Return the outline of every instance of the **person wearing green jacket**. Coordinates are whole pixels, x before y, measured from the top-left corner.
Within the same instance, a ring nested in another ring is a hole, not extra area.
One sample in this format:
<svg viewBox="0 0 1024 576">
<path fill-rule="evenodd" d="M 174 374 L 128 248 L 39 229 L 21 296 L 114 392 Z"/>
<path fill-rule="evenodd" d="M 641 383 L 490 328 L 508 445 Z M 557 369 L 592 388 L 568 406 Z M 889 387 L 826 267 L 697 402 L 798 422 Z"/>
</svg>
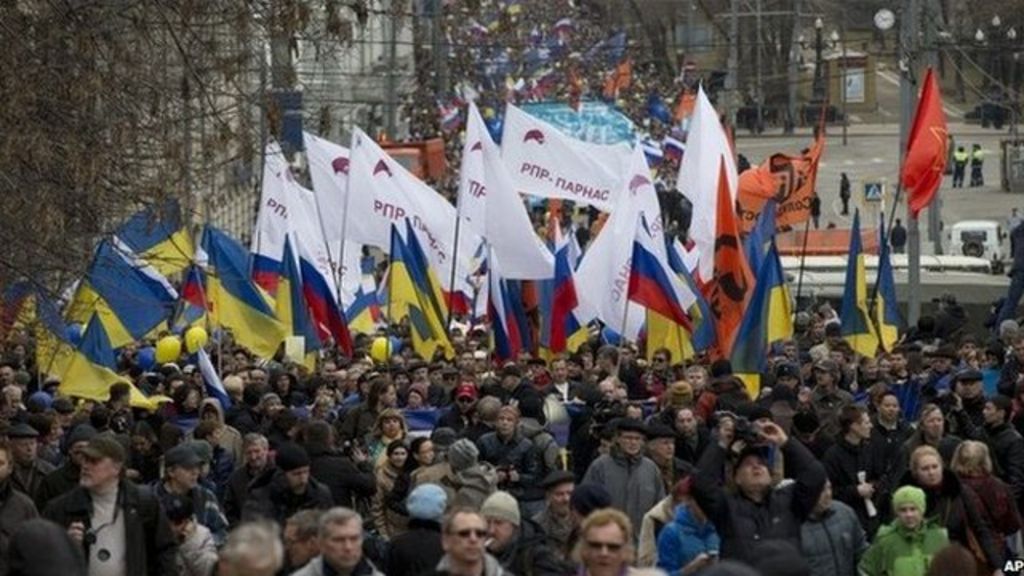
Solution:
<svg viewBox="0 0 1024 576">
<path fill-rule="evenodd" d="M 863 555 L 858 567 L 859 573 L 864 576 L 921 576 L 925 574 L 934 555 L 949 543 L 948 537 L 944 528 L 925 519 L 926 505 L 926 494 L 919 488 L 912 486 L 903 486 L 892 495 L 892 508 L 897 517 L 891 524 L 882 527 L 877 534 L 874 542 Z"/>
</svg>

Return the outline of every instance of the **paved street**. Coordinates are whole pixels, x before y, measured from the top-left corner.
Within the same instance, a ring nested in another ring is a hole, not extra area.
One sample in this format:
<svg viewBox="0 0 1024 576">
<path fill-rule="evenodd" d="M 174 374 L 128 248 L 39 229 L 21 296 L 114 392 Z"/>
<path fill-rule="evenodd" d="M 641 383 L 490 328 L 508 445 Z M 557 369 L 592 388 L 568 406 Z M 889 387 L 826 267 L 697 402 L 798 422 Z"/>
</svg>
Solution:
<svg viewBox="0 0 1024 576">
<path fill-rule="evenodd" d="M 841 228 L 849 225 L 850 217 L 840 216 L 839 184 L 841 172 L 846 172 L 853 183 L 854 201 L 862 206 L 863 182 L 886 179 L 890 196 L 895 192 L 898 170 L 899 146 L 898 123 L 882 124 L 854 124 L 848 130 L 848 146 L 842 146 L 841 127 L 830 127 L 825 153 L 820 167 L 818 191 L 822 198 L 822 226 L 834 221 Z M 946 225 L 967 219 L 993 219 L 1004 221 L 1012 206 L 1024 208 L 1024 195 L 1012 195 L 999 190 L 999 142 L 1008 136 L 1005 131 L 983 129 L 979 126 L 951 122 L 949 126 L 952 136 L 969 150 L 972 144 L 980 143 L 986 152 L 984 171 L 986 186 L 978 188 L 951 189 L 951 177 L 947 177 L 939 193 L 942 203 L 942 219 Z M 804 131 L 795 136 L 768 135 L 756 138 L 742 132 L 738 134 L 737 149 L 754 164 L 760 163 L 767 156 L 775 152 L 797 153 L 812 142 L 810 132 Z M 922 216 L 922 232 L 926 232 L 927 216 L 927 211 Z M 924 243 L 923 253 L 933 253 L 930 244 Z M 901 207 L 897 212 L 898 217 L 905 218 L 905 210 Z M 866 223 L 871 223 L 874 216 L 865 216 Z"/>
</svg>

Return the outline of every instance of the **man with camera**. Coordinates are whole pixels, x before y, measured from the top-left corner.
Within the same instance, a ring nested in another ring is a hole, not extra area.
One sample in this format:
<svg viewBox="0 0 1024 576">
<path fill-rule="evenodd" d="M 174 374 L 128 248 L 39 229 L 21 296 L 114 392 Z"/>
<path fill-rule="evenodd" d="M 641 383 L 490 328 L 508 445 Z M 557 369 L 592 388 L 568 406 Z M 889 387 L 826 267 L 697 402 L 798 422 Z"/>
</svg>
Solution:
<svg viewBox="0 0 1024 576">
<path fill-rule="evenodd" d="M 81 544 L 87 561 L 89 576 L 127 576 L 141 574 L 156 576 L 177 574 L 175 536 L 157 498 L 148 490 L 122 479 L 126 457 L 125 449 L 111 435 L 101 434 L 92 439 L 82 453 L 80 485 L 69 492 L 50 501 L 43 516 L 64 527 L 72 540 Z"/>
<path fill-rule="evenodd" d="M 771 422 L 756 424 L 729 414 L 718 417 L 717 442 L 709 445 L 700 459 L 695 476 L 694 498 L 715 525 L 722 540 L 722 558 L 750 561 L 749 555 L 755 544 L 768 540 L 784 540 L 799 548 L 801 524 L 814 508 L 826 480 L 824 468 L 799 441 L 791 441 L 781 427 Z M 795 482 L 782 488 L 774 489 L 770 470 L 776 451 L 781 453 Z M 731 456 L 734 491 L 726 488 L 726 465 Z"/>
</svg>

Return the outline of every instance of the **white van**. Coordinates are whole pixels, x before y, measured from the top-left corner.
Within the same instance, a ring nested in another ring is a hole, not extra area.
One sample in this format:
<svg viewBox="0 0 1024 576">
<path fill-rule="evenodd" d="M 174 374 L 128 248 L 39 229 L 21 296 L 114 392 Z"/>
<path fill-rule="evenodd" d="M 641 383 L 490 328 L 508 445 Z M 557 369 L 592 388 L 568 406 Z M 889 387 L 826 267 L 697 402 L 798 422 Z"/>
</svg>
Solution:
<svg viewBox="0 0 1024 576">
<path fill-rule="evenodd" d="M 955 223 L 947 230 L 946 237 L 948 249 L 948 254 L 955 256 L 966 256 L 985 259 L 993 262 L 993 271 L 998 274 L 1001 269 L 1003 261 L 1009 257 L 1008 250 L 1004 248 L 1003 241 L 1007 238 L 999 223 L 992 220 L 966 220 Z"/>
</svg>

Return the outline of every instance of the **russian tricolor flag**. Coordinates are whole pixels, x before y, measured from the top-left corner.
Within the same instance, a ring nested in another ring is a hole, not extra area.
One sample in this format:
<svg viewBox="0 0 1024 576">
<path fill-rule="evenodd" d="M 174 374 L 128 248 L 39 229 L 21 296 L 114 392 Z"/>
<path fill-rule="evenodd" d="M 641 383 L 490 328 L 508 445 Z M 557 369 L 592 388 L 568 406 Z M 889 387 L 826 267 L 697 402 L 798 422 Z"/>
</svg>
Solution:
<svg viewBox="0 0 1024 576">
<path fill-rule="evenodd" d="M 326 340 L 327 336 L 332 337 L 339 348 L 347 354 L 351 356 L 353 352 L 353 345 L 347 322 L 328 284 L 313 264 L 309 262 L 304 258 L 300 258 L 300 266 L 303 288 L 303 296 L 313 316 L 317 332 L 322 340 Z"/>
<path fill-rule="evenodd" d="M 628 290 L 628 298 L 690 330 L 691 326 L 690 319 L 684 310 L 680 295 L 684 293 L 679 280 L 672 272 L 666 260 L 664 248 L 659 250 L 648 228 L 646 220 L 642 216 L 633 244 L 633 252 Z"/>
</svg>

